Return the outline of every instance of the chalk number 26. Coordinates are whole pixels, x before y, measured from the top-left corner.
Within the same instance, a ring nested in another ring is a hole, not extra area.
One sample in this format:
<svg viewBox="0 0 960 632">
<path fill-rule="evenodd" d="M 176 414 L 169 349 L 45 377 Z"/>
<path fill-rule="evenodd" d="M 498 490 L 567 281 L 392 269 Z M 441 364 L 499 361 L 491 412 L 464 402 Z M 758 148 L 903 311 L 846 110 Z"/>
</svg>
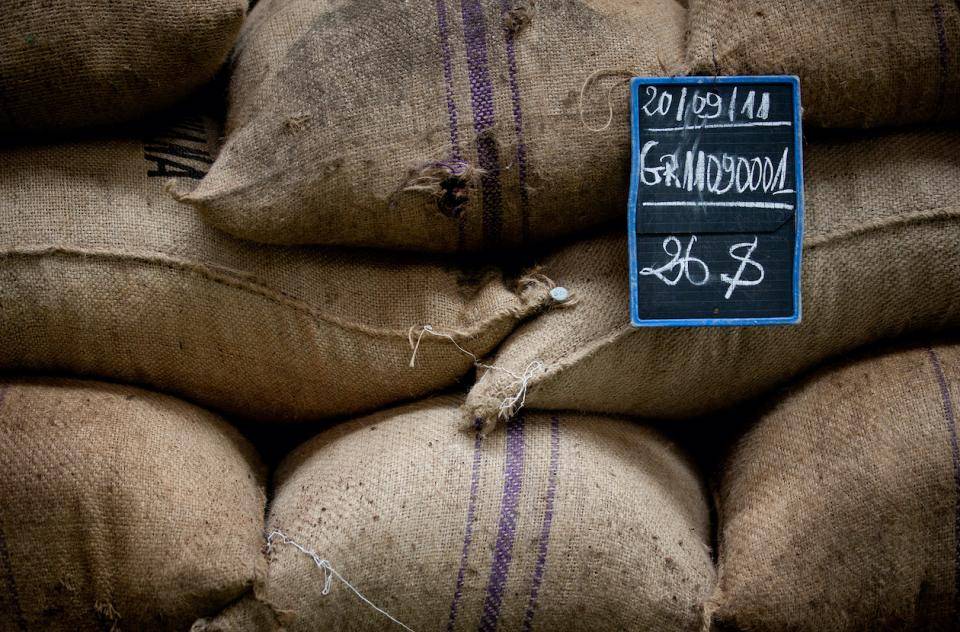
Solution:
<svg viewBox="0 0 960 632">
<path fill-rule="evenodd" d="M 662 245 L 664 252 L 671 258 L 665 264 L 657 268 L 645 267 L 638 272 L 642 276 L 654 276 L 669 286 L 676 286 L 683 277 L 694 286 L 701 286 L 707 283 L 710 277 L 709 267 L 704 261 L 692 255 L 691 251 L 698 238 L 692 234 L 684 251 L 678 237 L 672 236 L 665 238 Z M 720 281 L 728 285 L 724 298 L 729 299 L 736 287 L 760 285 L 764 278 L 764 270 L 761 264 L 750 259 L 758 243 L 756 235 L 752 241 L 733 244 L 727 253 L 734 259 L 741 262 L 734 275 L 720 274 Z M 755 268 L 758 275 L 755 279 L 744 279 L 743 275 L 748 265 Z M 691 270 L 698 271 L 693 274 Z"/>
</svg>

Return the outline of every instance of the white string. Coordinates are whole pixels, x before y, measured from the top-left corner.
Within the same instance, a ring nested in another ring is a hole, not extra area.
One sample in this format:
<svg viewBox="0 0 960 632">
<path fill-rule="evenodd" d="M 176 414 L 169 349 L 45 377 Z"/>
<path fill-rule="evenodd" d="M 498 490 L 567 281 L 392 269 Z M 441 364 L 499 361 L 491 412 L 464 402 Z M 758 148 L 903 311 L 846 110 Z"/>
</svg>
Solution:
<svg viewBox="0 0 960 632">
<path fill-rule="evenodd" d="M 447 339 L 454 344 L 455 347 L 464 354 L 472 358 L 475 366 L 487 368 L 496 368 L 495 367 L 484 365 L 480 362 L 476 355 L 465 349 L 458 344 L 452 335 L 438 332 L 434 330 L 430 324 L 422 326 L 418 337 L 416 343 L 413 342 L 413 333 L 417 326 L 412 326 L 408 332 L 408 338 L 412 351 L 412 355 L 409 364 L 410 368 L 414 368 L 416 356 L 423 336 L 428 333 L 434 336 Z"/>
<path fill-rule="evenodd" d="M 419 334 L 414 342 L 414 333 L 418 326 L 412 326 L 408 332 L 408 338 L 412 351 L 409 367 L 413 368 L 421 342 L 425 334 L 449 340 L 459 351 L 472 359 L 475 367 L 507 374 L 513 379 L 500 392 L 508 393 L 498 406 L 498 417 L 508 419 L 514 415 L 524 406 L 530 380 L 534 378 L 536 374 L 546 372 L 546 368 L 542 361 L 536 360 L 527 365 L 523 372 L 518 374 L 505 368 L 480 362 L 476 355 L 460 346 L 452 335 L 436 331 L 430 324 L 421 326 Z"/>
<path fill-rule="evenodd" d="M 513 416 L 525 405 L 525 401 L 528 390 L 528 383 L 539 372 L 546 372 L 546 368 L 541 361 L 537 360 L 532 362 L 527 366 L 522 374 L 519 377 L 503 368 L 503 370 L 515 377 L 515 381 L 506 387 L 503 391 L 508 391 L 515 383 L 518 389 L 514 395 L 509 395 L 500 403 L 498 416 L 503 419 L 507 419 Z"/>
<path fill-rule="evenodd" d="M 625 69 L 598 69 L 591 73 L 585 80 L 581 86 L 579 97 L 578 108 L 580 120 L 583 127 L 589 131 L 596 133 L 604 131 L 610 127 L 613 121 L 614 115 L 614 111 L 611 94 L 614 89 L 625 81 L 623 78 L 611 84 L 606 91 L 606 103 L 608 110 L 608 115 L 605 124 L 598 128 L 592 128 L 586 122 L 584 116 L 584 98 L 586 91 L 593 82 L 601 77 L 612 76 L 626 77 L 627 82 L 630 78 L 638 76 L 635 72 Z"/>
<path fill-rule="evenodd" d="M 274 530 L 267 537 L 267 552 L 271 551 L 275 540 L 279 540 L 281 543 L 293 546 L 301 552 L 311 558 L 315 565 L 324 572 L 324 582 L 321 594 L 325 596 L 329 594 L 334 578 L 338 579 L 360 599 L 372 608 L 404 629 L 410 632 L 415 632 L 409 627 L 372 602 L 337 572 L 330 564 L 328 560 L 322 558 L 314 551 L 305 547 L 287 536 L 279 530 Z"/>
</svg>

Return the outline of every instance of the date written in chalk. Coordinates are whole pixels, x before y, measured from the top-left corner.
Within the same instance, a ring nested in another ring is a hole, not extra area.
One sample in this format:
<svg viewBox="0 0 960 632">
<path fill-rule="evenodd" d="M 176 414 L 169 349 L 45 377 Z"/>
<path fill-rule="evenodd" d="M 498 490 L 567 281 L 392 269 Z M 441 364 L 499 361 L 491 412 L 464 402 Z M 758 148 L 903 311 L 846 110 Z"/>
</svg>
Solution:
<svg viewBox="0 0 960 632">
<path fill-rule="evenodd" d="M 635 326 L 677 326 L 786 324 L 800 321 L 799 271 L 802 229 L 802 176 L 798 81 L 792 77 L 762 77 L 706 77 L 636 78 L 631 81 L 633 146 L 630 203 L 631 320 Z"/>
<path fill-rule="evenodd" d="M 673 116 L 677 122 L 684 121 L 685 117 L 693 116 L 700 121 L 727 118 L 731 124 L 740 119 L 747 121 L 756 121 L 758 125 L 770 117 L 770 92 L 747 89 L 739 95 L 742 101 L 738 101 L 739 87 L 735 85 L 726 95 L 709 89 L 681 87 L 675 103 L 673 92 L 660 86 L 647 85 L 644 90 L 647 99 L 641 108 L 647 116 Z M 768 125 L 773 126 L 789 124 L 789 122 L 773 121 Z M 673 128 L 667 130 L 652 128 L 648 131 L 673 131 Z"/>
</svg>

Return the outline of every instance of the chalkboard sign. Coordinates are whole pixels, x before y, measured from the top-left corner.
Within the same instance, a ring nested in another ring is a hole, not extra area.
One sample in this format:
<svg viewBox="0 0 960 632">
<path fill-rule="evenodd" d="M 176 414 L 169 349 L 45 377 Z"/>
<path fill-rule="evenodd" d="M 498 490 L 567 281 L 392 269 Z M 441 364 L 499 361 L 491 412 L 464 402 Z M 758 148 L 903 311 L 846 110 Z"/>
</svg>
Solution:
<svg viewBox="0 0 960 632">
<path fill-rule="evenodd" d="M 631 321 L 636 326 L 696 326 L 788 324 L 800 322 L 800 259 L 802 242 L 803 202 L 799 80 L 789 76 L 636 78 L 631 81 L 633 154 L 629 210 L 631 293 Z"/>
</svg>

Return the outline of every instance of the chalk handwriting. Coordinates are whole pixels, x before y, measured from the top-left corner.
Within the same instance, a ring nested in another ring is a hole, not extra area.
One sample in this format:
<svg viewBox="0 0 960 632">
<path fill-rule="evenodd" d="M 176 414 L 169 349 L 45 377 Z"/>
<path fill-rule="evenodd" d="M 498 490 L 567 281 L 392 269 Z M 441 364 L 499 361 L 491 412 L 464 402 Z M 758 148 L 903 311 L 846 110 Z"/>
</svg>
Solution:
<svg viewBox="0 0 960 632">
<path fill-rule="evenodd" d="M 799 110 L 795 80 L 787 78 L 736 78 L 690 78 L 634 80 L 633 89 L 632 215 L 633 324 L 658 326 L 675 321 L 712 324 L 785 322 L 799 313 L 799 289 L 795 287 L 803 197 L 798 185 L 802 180 Z"/>
<path fill-rule="evenodd" d="M 670 261 L 658 268 L 645 267 L 638 273 L 643 276 L 655 276 L 669 286 L 676 286 L 683 276 L 691 283 L 696 286 L 704 285 L 709 280 L 709 269 L 705 262 L 691 255 L 692 247 L 697 240 L 697 236 L 691 235 L 685 252 L 681 258 L 681 242 L 677 237 L 671 236 L 664 239 L 662 246 L 665 253 L 671 257 Z M 691 276 L 690 269 L 691 265 L 698 266 L 702 269 L 702 278 L 698 281 Z M 670 272 L 677 267 L 676 276 L 671 279 L 663 273 Z M 676 250 L 672 253 L 668 246 L 674 246 Z"/>
<path fill-rule="evenodd" d="M 687 191 L 707 192 L 719 195 L 760 191 L 773 194 L 792 193 L 792 189 L 786 189 L 786 182 L 789 148 L 784 147 L 776 164 L 769 156 L 757 156 L 745 157 L 727 153 L 715 154 L 689 150 L 681 154 L 680 150 L 654 157 L 649 154 L 661 143 L 651 140 L 645 143 L 640 153 L 639 161 L 641 184 L 648 186 L 660 185 Z"/>
<path fill-rule="evenodd" d="M 694 89 L 692 95 L 688 96 L 688 87 L 683 87 L 680 91 L 675 110 L 671 114 L 671 110 L 674 106 L 674 94 L 667 89 L 660 90 L 657 86 L 649 85 L 645 88 L 646 100 L 641 108 L 647 116 L 672 116 L 677 121 L 683 121 L 685 117 L 692 116 L 701 121 L 720 119 L 726 112 L 729 122 L 734 122 L 738 116 L 747 121 L 767 121 L 770 110 L 770 92 L 759 93 L 755 90 L 749 90 L 741 105 L 738 101 L 738 91 L 735 87 L 726 102 L 720 93 L 709 90 Z"/>
<path fill-rule="evenodd" d="M 720 274 L 720 280 L 728 285 L 724 298 L 729 299 L 737 286 L 753 286 L 758 285 L 764 280 L 764 270 L 761 264 L 750 259 L 750 257 L 756 248 L 758 243 L 756 235 L 754 236 L 753 241 L 734 244 L 730 247 L 729 252 L 731 257 L 741 262 L 737 271 L 733 277 L 726 274 Z M 747 265 L 754 266 L 760 275 L 752 280 L 743 279 L 742 276 Z M 735 250 L 746 248 L 745 253 L 741 256 L 736 255 Z"/>
<path fill-rule="evenodd" d="M 676 235 L 665 238 L 662 245 L 664 251 L 671 259 L 659 268 L 645 267 L 638 272 L 642 276 L 654 276 L 669 286 L 676 286 L 683 277 L 694 286 L 704 285 L 710 278 L 709 268 L 705 262 L 691 254 L 694 245 L 697 241 L 697 235 L 691 235 L 685 250 Z M 741 263 L 733 276 L 724 273 L 720 274 L 720 280 L 728 285 L 724 298 L 729 300 L 737 286 L 758 286 L 764 279 L 765 274 L 763 266 L 750 258 L 759 243 L 755 235 L 752 241 L 733 244 L 729 249 L 729 256 Z M 748 265 L 757 271 L 757 278 L 749 279 L 742 277 Z M 696 278 L 691 273 L 691 267 L 698 267 L 703 275 Z M 667 276 L 675 271 L 674 276 Z"/>
</svg>

